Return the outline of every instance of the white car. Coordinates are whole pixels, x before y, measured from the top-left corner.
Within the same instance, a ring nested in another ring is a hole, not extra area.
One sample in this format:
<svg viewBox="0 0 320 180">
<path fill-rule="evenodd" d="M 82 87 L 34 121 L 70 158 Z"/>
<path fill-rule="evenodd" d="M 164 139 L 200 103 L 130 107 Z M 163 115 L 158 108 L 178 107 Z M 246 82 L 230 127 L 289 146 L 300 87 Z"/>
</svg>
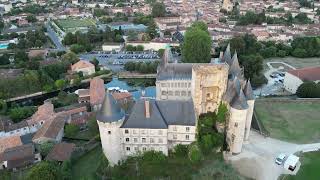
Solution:
<svg viewBox="0 0 320 180">
<path fill-rule="evenodd" d="M 275 163 L 279 165 L 282 165 L 284 162 L 287 156 L 285 154 L 281 153 L 282 154 L 279 154 L 275 160 Z"/>
</svg>

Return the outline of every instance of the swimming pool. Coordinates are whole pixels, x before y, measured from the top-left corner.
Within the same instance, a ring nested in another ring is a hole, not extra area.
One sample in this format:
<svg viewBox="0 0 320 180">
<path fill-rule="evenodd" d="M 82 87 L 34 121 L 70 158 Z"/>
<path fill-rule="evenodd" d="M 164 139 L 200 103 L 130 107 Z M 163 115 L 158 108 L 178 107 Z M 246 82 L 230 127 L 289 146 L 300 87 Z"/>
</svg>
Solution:
<svg viewBox="0 0 320 180">
<path fill-rule="evenodd" d="M 7 49 L 8 45 L 9 44 L 0 44 L 0 49 Z"/>
</svg>

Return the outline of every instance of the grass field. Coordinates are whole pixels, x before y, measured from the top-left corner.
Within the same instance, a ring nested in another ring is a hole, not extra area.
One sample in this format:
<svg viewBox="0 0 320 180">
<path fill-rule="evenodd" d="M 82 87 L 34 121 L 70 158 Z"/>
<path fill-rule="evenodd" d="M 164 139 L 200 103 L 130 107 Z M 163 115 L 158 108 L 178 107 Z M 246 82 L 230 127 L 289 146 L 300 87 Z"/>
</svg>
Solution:
<svg viewBox="0 0 320 180">
<path fill-rule="evenodd" d="M 305 143 L 320 142 L 320 102 L 300 102 L 296 101 L 288 102 L 278 102 L 267 100 L 260 99 L 256 101 L 255 107 L 258 118 L 269 132 L 271 137 L 282 140 L 300 144 Z"/>
<path fill-rule="evenodd" d="M 319 180 L 320 178 L 320 173 L 319 169 L 320 165 L 320 152 L 318 151 L 319 152 L 314 152 L 304 153 L 300 159 L 302 164 L 299 171 L 298 171 L 297 175 L 293 176 L 287 176 L 283 179 L 286 180 Z"/>
<path fill-rule="evenodd" d="M 55 21 L 59 27 L 61 27 L 65 30 L 69 29 L 69 28 L 86 27 L 95 26 L 96 24 L 95 20 L 89 18 L 87 19 L 65 19 L 57 20 Z"/>
<path fill-rule="evenodd" d="M 97 169 L 99 166 L 102 153 L 102 150 L 101 146 L 98 146 L 75 161 L 73 165 L 72 166 L 72 179 L 76 180 L 83 179 L 98 179 L 95 173 Z"/>
<path fill-rule="evenodd" d="M 265 64 L 268 62 L 284 62 L 289 64 L 296 68 L 301 68 L 315 66 L 320 66 L 320 58 L 300 58 L 290 57 L 287 57 L 283 58 L 269 58 L 264 60 Z"/>
</svg>

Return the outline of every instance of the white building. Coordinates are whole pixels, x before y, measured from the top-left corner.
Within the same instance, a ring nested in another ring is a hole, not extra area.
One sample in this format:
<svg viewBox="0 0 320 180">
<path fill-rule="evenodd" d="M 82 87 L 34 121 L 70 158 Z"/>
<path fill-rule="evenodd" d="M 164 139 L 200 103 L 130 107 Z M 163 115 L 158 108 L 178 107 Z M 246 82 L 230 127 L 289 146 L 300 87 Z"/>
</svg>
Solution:
<svg viewBox="0 0 320 180">
<path fill-rule="evenodd" d="M 298 69 L 294 70 L 290 70 L 287 72 L 286 72 L 284 80 L 284 88 L 288 91 L 294 94 L 295 94 L 298 88 L 302 83 L 306 81 L 310 81 L 319 82 L 320 80 L 320 67 L 310 67 L 306 68 Z"/>
<path fill-rule="evenodd" d="M 82 72 L 83 74 L 83 76 L 87 76 L 91 75 L 95 73 L 95 66 L 91 63 L 87 61 L 81 60 L 71 66 L 72 73 L 73 72 Z"/>
</svg>

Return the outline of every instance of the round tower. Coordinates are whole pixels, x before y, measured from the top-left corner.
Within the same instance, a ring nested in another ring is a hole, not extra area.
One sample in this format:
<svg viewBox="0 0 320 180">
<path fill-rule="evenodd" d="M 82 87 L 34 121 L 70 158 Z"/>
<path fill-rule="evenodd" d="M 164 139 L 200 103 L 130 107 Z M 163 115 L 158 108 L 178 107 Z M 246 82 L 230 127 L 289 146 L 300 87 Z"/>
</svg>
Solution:
<svg viewBox="0 0 320 180">
<path fill-rule="evenodd" d="M 228 143 L 230 148 L 230 152 L 233 154 L 237 154 L 241 153 L 242 147 L 244 140 L 246 121 L 248 109 L 248 105 L 242 90 L 240 90 L 239 94 L 236 95 L 233 99 L 230 105 L 230 117 L 228 127 Z"/>
<path fill-rule="evenodd" d="M 247 82 L 244 89 L 244 93 L 247 100 L 248 108 L 248 110 L 246 118 L 245 135 L 245 141 L 248 141 L 249 139 L 250 132 L 252 119 L 253 115 L 254 109 L 255 98 L 253 93 L 250 81 L 247 81 Z"/>
<path fill-rule="evenodd" d="M 123 149 L 121 143 L 121 134 L 120 127 L 124 121 L 125 115 L 110 93 L 107 93 L 101 109 L 98 113 L 97 116 L 97 120 L 99 128 L 101 142 L 103 150 L 103 151 L 109 162 L 111 166 L 112 166 L 119 163 L 118 162 L 124 157 Z"/>
</svg>

